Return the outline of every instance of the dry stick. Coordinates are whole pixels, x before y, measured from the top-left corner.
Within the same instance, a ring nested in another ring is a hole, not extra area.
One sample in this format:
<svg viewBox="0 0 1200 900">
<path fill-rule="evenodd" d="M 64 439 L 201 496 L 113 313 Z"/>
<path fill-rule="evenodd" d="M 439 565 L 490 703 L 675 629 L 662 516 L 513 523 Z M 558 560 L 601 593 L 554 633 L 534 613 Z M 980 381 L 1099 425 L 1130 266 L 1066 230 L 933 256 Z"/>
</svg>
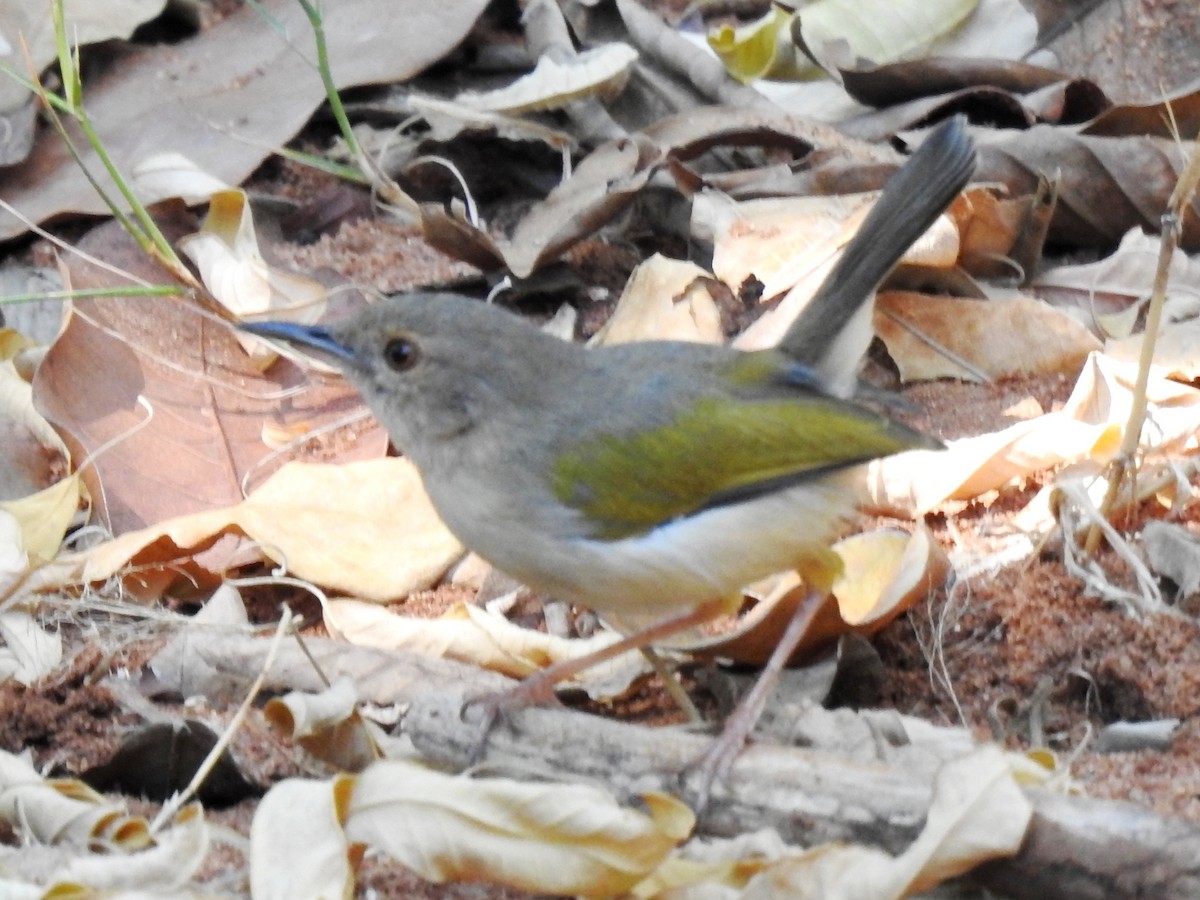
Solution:
<svg viewBox="0 0 1200 900">
<path fill-rule="evenodd" d="M 1200 183 L 1200 136 L 1198 136 L 1187 166 L 1181 174 L 1161 218 L 1161 238 L 1159 258 L 1149 307 L 1130 413 L 1124 432 L 1121 450 L 1110 466 L 1108 488 L 1099 509 L 1107 519 L 1116 503 L 1118 495 L 1127 477 L 1136 477 L 1135 459 L 1147 410 L 1146 392 L 1157 339 L 1160 329 L 1171 258 L 1178 243 L 1186 206 Z M 1102 530 L 1094 524 L 1089 530 L 1083 548 L 1087 556 L 1095 553 L 1102 537 Z M 1064 534 L 1064 539 L 1073 540 L 1072 536 Z"/>
<path fill-rule="evenodd" d="M 283 639 L 291 627 L 293 619 L 290 609 L 286 605 L 258 675 L 239 707 L 218 740 L 211 749 L 187 786 L 164 803 L 151 826 L 151 833 L 158 832 L 197 791 L 215 767 L 241 725 L 262 688 L 271 669 Z"/>
</svg>

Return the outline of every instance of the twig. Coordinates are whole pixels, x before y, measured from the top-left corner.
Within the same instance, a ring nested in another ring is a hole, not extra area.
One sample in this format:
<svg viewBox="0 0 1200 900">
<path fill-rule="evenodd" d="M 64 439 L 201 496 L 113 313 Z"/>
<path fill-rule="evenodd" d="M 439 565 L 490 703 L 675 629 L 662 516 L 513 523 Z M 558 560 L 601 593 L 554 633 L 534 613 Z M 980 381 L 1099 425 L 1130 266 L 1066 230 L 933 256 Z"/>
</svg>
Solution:
<svg viewBox="0 0 1200 900">
<path fill-rule="evenodd" d="M 1163 313 L 1171 259 L 1178 244 L 1186 207 L 1200 182 L 1200 137 L 1198 137 L 1187 165 L 1179 177 L 1161 219 L 1161 234 L 1160 251 L 1142 344 L 1138 370 L 1129 417 L 1124 431 L 1121 449 L 1110 465 L 1107 492 L 1099 507 L 1101 515 L 1108 518 L 1127 479 L 1136 479 L 1136 457 L 1147 412 L 1146 392 Z M 1095 554 L 1103 533 L 1097 521 L 1089 530 L 1083 548 L 1086 555 L 1091 556 Z M 1063 535 L 1066 542 L 1074 539 L 1072 535 Z"/>
</svg>

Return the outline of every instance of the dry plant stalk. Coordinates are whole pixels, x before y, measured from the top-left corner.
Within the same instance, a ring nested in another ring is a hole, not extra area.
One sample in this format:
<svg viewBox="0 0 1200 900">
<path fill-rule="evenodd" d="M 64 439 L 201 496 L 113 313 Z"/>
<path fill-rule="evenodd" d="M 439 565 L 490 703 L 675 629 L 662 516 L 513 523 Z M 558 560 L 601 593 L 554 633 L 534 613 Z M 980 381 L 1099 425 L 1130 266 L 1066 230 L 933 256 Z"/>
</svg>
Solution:
<svg viewBox="0 0 1200 900">
<path fill-rule="evenodd" d="M 1110 516 L 1124 483 L 1136 479 L 1136 455 L 1147 411 L 1146 392 L 1164 307 L 1170 261 L 1178 244 L 1185 208 L 1200 183 L 1200 137 L 1198 137 L 1186 167 L 1180 175 L 1161 219 L 1161 240 L 1159 257 L 1147 317 L 1130 415 L 1124 431 L 1121 449 L 1110 464 L 1107 490 L 1099 511 L 1106 519 Z M 1085 555 L 1095 554 L 1103 535 L 1101 528 L 1094 524 L 1089 529 L 1084 544 Z M 1065 540 L 1073 540 L 1072 536 L 1064 535 Z"/>
</svg>

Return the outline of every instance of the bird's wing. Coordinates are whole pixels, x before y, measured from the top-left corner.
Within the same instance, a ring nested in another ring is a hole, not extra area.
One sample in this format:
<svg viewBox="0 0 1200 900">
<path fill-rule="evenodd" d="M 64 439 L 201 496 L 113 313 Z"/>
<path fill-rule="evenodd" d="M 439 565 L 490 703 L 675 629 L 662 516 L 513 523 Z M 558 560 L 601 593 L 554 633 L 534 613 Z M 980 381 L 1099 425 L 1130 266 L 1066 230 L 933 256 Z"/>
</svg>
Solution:
<svg viewBox="0 0 1200 900">
<path fill-rule="evenodd" d="M 703 397 L 671 422 L 629 435 L 606 435 L 589 440 L 559 457 L 552 471 L 553 489 L 559 500 L 582 511 L 596 525 L 595 537 L 615 539 L 645 532 L 677 518 L 718 505 L 741 502 L 842 467 L 916 447 L 931 446 L 928 439 L 869 410 L 819 394 L 807 394 L 802 398 L 749 400 L 731 397 Z"/>
</svg>

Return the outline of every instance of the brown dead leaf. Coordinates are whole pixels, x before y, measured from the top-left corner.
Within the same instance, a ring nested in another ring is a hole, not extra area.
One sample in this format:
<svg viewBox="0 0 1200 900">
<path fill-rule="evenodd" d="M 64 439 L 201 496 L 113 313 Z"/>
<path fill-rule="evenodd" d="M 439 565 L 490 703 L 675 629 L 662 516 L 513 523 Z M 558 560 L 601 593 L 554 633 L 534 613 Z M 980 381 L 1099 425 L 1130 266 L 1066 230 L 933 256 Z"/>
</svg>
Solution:
<svg viewBox="0 0 1200 900">
<path fill-rule="evenodd" d="M 83 88 L 88 112 L 109 155 L 127 176 L 147 158 L 175 151 L 189 158 L 197 167 L 226 184 L 240 184 L 271 151 L 291 138 L 326 98 L 319 71 L 312 62 L 313 44 L 310 25 L 301 5 L 291 0 L 266 0 L 260 6 L 244 6 L 194 38 L 124 56 L 103 81 Z M 344 0 L 321 7 L 333 80 L 337 88 L 397 81 L 417 74 L 459 44 L 486 5 L 485 0 L 465 0 L 448 5 L 431 4 L 422 0 Z M 109 211 L 54 132 L 46 128 L 26 163 L 0 171 L 0 196 L 37 223 L 62 212 L 105 214 Z M 119 195 L 95 154 L 76 132 L 84 164 L 113 196 Z M 25 224 L 0 209 L 0 240 L 25 232 Z M 396 28 L 420 39 L 398 40 Z M 142 195 L 144 203 L 162 199 L 162 195 Z"/>
<path fill-rule="evenodd" d="M 632 202 L 653 173 L 660 159 L 656 146 L 643 137 L 637 136 L 612 141 L 596 149 L 577 167 L 570 177 L 559 185 L 520 221 L 510 238 L 497 240 L 484 230 L 436 204 L 422 205 L 422 219 L 426 240 L 435 247 L 486 270 L 503 264 L 517 277 L 526 277 L 569 247 L 615 217 Z"/>
<path fill-rule="evenodd" d="M 38 408 L 67 439 L 77 465 L 104 446 L 105 450 L 81 471 L 101 520 L 115 535 L 177 516 L 230 505 L 243 499 L 243 482 L 269 473 L 258 469 L 267 453 L 262 430 L 280 408 L 279 393 L 300 383 L 304 376 L 288 364 L 276 366 L 268 377 L 259 374 L 235 339 L 231 327 L 178 298 L 121 296 L 77 301 L 70 309 L 67 325 L 38 368 L 33 387 Z M 147 260 L 115 222 L 95 230 L 80 242 L 80 248 L 152 283 L 168 281 L 164 273 Z M 340 381 L 317 382 L 289 401 L 289 414 L 318 425 L 346 417 L 362 406 L 357 394 Z M 130 281 L 72 257 L 67 265 L 74 288 L 125 287 Z M 338 454 L 344 460 L 381 455 L 387 443 L 382 428 L 367 428 Z"/>
<path fill-rule="evenodd" d="M 875 333 L 882 339 L 905 382 L 944 377 L 977 380 L 1015 374 L 1076 373 L 1089 353 L 1100 349 L 1100 341 L 1072 318 L 1039 301 L 1022 297 L 1002 300 L 980 301 L 902 292 L 886 292 L 877 297 L 874 321 Z"/>
<path fill-rule="evenodd" d="M 1036 193 L 1039 177 L 1058 175 L 1059 198 L 1048 236 L 1050 242 L 1083 247 L 1115 245 L 1130 228 L 1158 229 L 1160 215 L 1182 171 L 1184 158 L 1173 141 L 1150 137 L 1094 137 L 1047 125 L 1037 125 L 1025 131 L 972 131 L 980 156 L 975 181 L 1004 184 L 1010 197 Z M 1200 199 L 1194 195 L 1182 223 L 1181 247 L 1190 251 L 1200 247 Z"/>
</svg>

